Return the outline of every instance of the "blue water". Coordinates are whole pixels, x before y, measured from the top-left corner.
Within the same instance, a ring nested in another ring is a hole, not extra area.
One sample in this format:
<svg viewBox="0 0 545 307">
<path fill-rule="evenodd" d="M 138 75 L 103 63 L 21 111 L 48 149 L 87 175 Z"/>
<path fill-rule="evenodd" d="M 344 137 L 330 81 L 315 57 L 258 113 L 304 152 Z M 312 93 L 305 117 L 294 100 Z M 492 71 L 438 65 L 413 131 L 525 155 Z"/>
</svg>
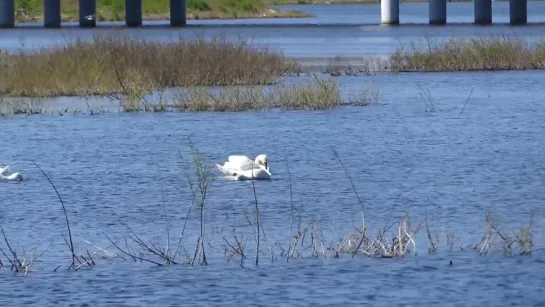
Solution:
<svg viewBox="0 0 545 307">
<path fill-rule="evenodd" d="M 334 305 L 360 303 L 384 306 L 399 305 L 544 305 L 545 299 L 539 294 L 545 283 L 542 272 L 545 267 L 544 177 L 545 79 L 542 71 L 513 72 L 400 74 L 338 78 L 343 95 L 355 93 L 363 87 L 372 86 L 380 88 L 379 103 L 364 107 L 349 107 L 328 111 L 305 112 L 177 113 L 117 113 L 16 116 L 0 119 L 0 142 L 4 144 L 0 162 L 25 175 L 25 182 L 0 184 L 3 205 L 0 222 L 12 246 L 20 253 L 36 246 L 45 253 L 24 278 L 9 272 L 9 264 L 0 270 L 1 306 L 29 304 L 79 306 L 279 305 Z M 539 37 L 541 27 L 408 26 L 395 28 L 375 26 L 293 27 L 188 28 L 181 30 L 162 28 L 122 30 L 142 38 L 164 39 L 177 34 L 191 35 L 203 30 L 210 34 L 222 32 L 256 36 L 293 56 L 314 57 L 340 55 L 360 56 L 369 52 L 386 53 L 396 37 L 420 37 L 426 32 L 438 37 L 454 33 L 463 36 L 516 31 L 525 37 Z M 187 138 L 190 137 L 214 172 L 205 207 L 207 266 L 182 264 L 162 267 L 97 254 L 95 267 L 75 272 L 65 270 L 72 260 L 62 236 L 66 233 L 64 216 L 53 188 L 31 161 L 41 166 L 57 187 L 67 208 L 77 253 L 96 252 L 94 244 L 125 257 L 107 239 L 106 234 L 123 247 L 127 224 L 142 238 L 166 240 L 165 211 L 168 222 L 171 249 L 175 248 L 187 216 L 187 224 L 178 261 L 184 262 L 193 253 L 199 232 L 198 208 L 186 215 L 192 199 L 185 175 L 193 176 Z M 362 208 L 351 186 L 351 180 L 361 200 L 370 236 L 409 211 L 413 229 L 427 214 L 431 231 L 441 237 L 440 247 L 436 254 L 428 255 L 427 233 L 421 229 L 415 236 L 417 255 L 388 259 L 345 255 L 333 259 L 329 250 L 316 259 L 309 256 L 287 262 L 280 252 L 287 248 L 292 226 L 294 232 L 315 220 L 322 226 L 324 247 L 337 243 L 362 223 Z M 247 219 L 254 223 L 254 197 L 251 183 L 225 180 L 213 169 L 214 163 L 223 163 L 229 154 L 245 154 L 253 157 L 266 152 L 274 179 L 255 183 L 264 232 L 261 238 L 260 267 L 255 267 L 255 235 Z M 532 222 L 534 253 L 530 256 L 503 256 L 501 243 L 492 246 L 490 255 L 482 256 L 467 246 L 476 245 L 487 230 L 484 218 L 487 211 L 499 218 L 503 233 L 511 233 Z M 62 35 L 90 37 L 94 31 L 77 29 L 47 30 L 35 28 L 3 31 L 2 48 L 19 49 L 18 38 L 36 43 L 60 43 Z M 301 9 L 321 11 L 323 21 L 330 9 L 332 24 L 346 11 L 347 22 L 358 16 L 355 8 L 372 10 L 374 5 L 348 6 L 306 6 Z M 238 256 L 227 262 L 222 245 L 233 240 L 233 224 L 237 235 L 247 240 L 243 268 Z M 49 100 L 49 108 L 85 108 L 87 102 L 73 97 Z M 405 5 L 424 21 L 428 18 L 417 7 L 425 4 Z M 421 97 L 418 85 L 429 91 L 434 110 L 430 111 L 430 101 Z M 451 232 L 457 236 L 452 250 L 447 246 L 446 237 Z M 114 102 L 96 99 L 91 105 L 105 104 L 114 109 Z M 348 176 L 331 149 L 337 150 Z M 545 7 L 537 1 L 528 6 Z M 466 5 L 449 3 L 449 8 Z M 461 113 L 472 87 L 471 97 Z M 273 263 L 269 247 L 275 252 Z M 9 262 L 0 255 L 3 265 Z M 4 241 L 0 247 L 6 253 Z"/>
</svg>

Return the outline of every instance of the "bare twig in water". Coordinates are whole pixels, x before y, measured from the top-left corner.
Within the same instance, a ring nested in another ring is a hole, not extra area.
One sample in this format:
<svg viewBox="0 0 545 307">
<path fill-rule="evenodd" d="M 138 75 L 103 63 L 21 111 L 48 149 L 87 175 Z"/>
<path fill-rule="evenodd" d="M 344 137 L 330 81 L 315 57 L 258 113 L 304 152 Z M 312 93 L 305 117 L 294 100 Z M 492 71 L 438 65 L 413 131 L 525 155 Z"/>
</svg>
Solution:
<svg viewBox="0 0 545 307">
<path fill-rule="evenodd" d="M 257 196 L 254 179 L 253 172 L 253 168 L 250 173 L 251 173 L 252 177 L 251 176 L 252 189 L 254 197 L 255 212 L 256 228 L 256 255 L 255 264 L 257 268 L 259 262 L 260 240 L 260 213 L 259 209 Z"/>
<path fill-rule="evenodd" d="M 465 109 L 465 108 L 469 101 L 473 91 L 474 87 L 473 85 L 472 88 L 468 96 L 460 113 L 458 117 L 458 119 L 460 118 L 462 114 Z"/>
<path fill-rule="evenodd" d="M 134 259 L 135 260 L 140 260 L 146 262 L 147 262 L 158 265 L 159 266 L 160 266 L 164 265 L 158 262 L 141 257 L 129 252 L 118 245 L 105 233 L 105 235 L 110 242 L 120 251 L 124 254 Z"/>
<path fill-rule="evenodd" d="M 512 255 L 512 246 L 516 243 L 519 249 L 519 255 L 531 255 L 533 246 L 533 236 L 531 231 L 533 220 L 533 212 L 530 218 L 530 222 L 528 227 L 521 227 L 514 235 L 515 239 L 506 232 L 502 231 L 490 213 L 488 211 L 485 216 L 485 220 L 487 227 L 487 231 L 479 243 L 472 247 L 475 249 L 479 249 L 479 255 L 487 255 L 493 243 L 495 238 L 499 238 L 502 245 L 504 254 L 508 255 Z"/>
<path fill-rule="evenodd" d="M 78 261 L 81 265 L 81 263 L 75 253 L 73 242 L 70 225 L 68 217 L 67 211 L 62 198 L 60 194 L 55 186 L 49 177 L 40 167 L 37 163 L 32 160 L 31 161 L 42 173 L 46 178 L 53 188 L 60 202 L 65 216 L 66 224 L 68 232 L 68 241 L 65 239 L 72 255 L 72 262 L 69 268 L 67 269 L 69 269 L 75 266 L 76 261 Z"/>
<path fill-rule="evenodd" d="M 428 249 L 429 253 L 435 252 L 437 250 L 438 246 L 438 241 L 433 239 L 432 237 L 431 230 L 430 232 L 427 216 L 427 211 L 425 214 L 425 224 L 428 238 L 429 242 L 429 247 Z"/>
<path fill-rule="evenodd" d="M 213 179 L 213 173 L 209 167 L 204 162 L 201 154 L 193 145 L 190 137 L 189 140 L 189 144 L 192 154 L 193 166 L 195 170 L 197 178 L 197 186 L 194 188 L 190 179 L 189 182 L 192 192 L 199 196 L 197 205 L 200 210 L 200 236 L 197 243 L 194 255 L 190 262 L 192 266 L 195 260 L 198 255 L 202 256 L 201 264 L 207 264 L 206 256 L 204 247 L 205 231 L 205 224 L 204 217 L 205 205 L 208 194 L 208 188 L 210 183 Z"/>
<path fill-rule="evenodd" d="M 167 238 L 166 247 L 166 255 L 170 254 L 170 231 L 168 219 L 166 211 L 166 207 L 165 202 L 164 193 L 160 172 L 158 167 L 158 173 L 160 184 L 161 192 L 161 196 L 163 211 L 165 223 L 166 233 Z M 173 259 L 176 256 L 174 255 Z"/>
<path fill-rule="evenodd" d="M 365 224 L 366 226 L 365 219 L 365 210 L 364 205 L 356 189 L 353 181 L 349 173 L 337 152 L 331 145 L 330 147 L 339 162 L 343 168 L 346 175 L 351 185 L 351 187 L 353 191 L 357 198 L 357 200 L 361 207 L 362 213 L 362 226 L 365 233 Z"/>
<path fill-rule="evenodd" d="M 11 246 L 8 239 L 2 226 L 0 226 L 0 230 L 1 232 L 7 247 L 13 258 L 12 259 L 5 253 L 3 249 L 0 248 L 0 253 L 2 253 L 6 258 L 11 265 L 11 270 L 17 273 L 24 273 L 25 276 L 31 269 L 36 260 L 44 254 L 47 249 L 36 255 L 37 247 L 34 247 L 25 253 L 23 250 L 24 258 L 20 258 L 19 256 Z M 0 260 L 0 266 L 2 263 Z"/>
<path fill-rule="evenodd" d="M 289 262 L 289 258 L 291 246 L 291 244 L 290 244 L 293 237 L 293 195 L 292 190 L 291 171 L 289 166 L 289 162 L 286 158 L 286 164 L 288 175 L 289 188 L 290 204 L 290 238 L 288 242 L 290 245 L 289 245 L 286 259 L 288 263 Z"/>
<path fill-rule="evenodd" d="M 233 237 L 235 241 L 235 244 L 231 244 L 223 235 L 223 241 L 227 244 L 224 248 L 226 255 L 229 249 L 230 253 L 229 257 L 227 261 L 228 263 L 236 254 L 240 255 L 241 259 L 241 264 L 240 262 L 241 267 L 244 267 L 244 259 L 246 259 L 245 251 L 245 247 L 248 240 L 244 240 L 243 236 L 241 234 L 240 239 L 237 237 L 236 230 L 236 219 L 234 219 L 233 222 L 232 231 Z"/>
<path fill-rule="evenodd" d="M 417 87 L 418 87 L 420 91 L 419 94 L 422 100 L 423 98 L 425 105 L 425 111 L 428 112 L 434 112 L 436 111 L 432 96 L 431 95 L 430 91 L 421 87 L 421 85 L 417 83 Z"/>
</svg>

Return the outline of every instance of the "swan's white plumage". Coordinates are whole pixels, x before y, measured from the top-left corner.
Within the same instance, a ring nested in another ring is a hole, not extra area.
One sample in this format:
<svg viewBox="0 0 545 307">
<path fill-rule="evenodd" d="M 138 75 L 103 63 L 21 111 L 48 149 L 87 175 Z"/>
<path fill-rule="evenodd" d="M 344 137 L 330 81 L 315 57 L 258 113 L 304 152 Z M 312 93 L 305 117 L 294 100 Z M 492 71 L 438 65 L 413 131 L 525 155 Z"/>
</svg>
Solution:
<svg viewBox="0 0 545 307">
<path fill-rule="evenodd" d="M 6 176 L 0 174 L 0 181 L 21 181 L 23 180 L 23 176 L 19 173 L 13 173 L 13 174 Z"/>
<path fill-rule="evenodd" d="M 236 180 L 252 180 L 252 178 L 255 180 L 265 180 L 270 178 L 271 174 L 267 165 L 267 156 L 263 154 L 256 156 L 255 161 L 253 161 L 246 156 L 238 155 L 232 155 L 228 157 L 228 161 L 223 165 L 216 164 L 217 168 L 226 176 L 232 176 Z"/>
<path fill-rule="evenodd" d="M 266 180 L 270 179 L 271 175 L 268 169 L 260 168 L 258 169 L 254 169 L 237 173 L 235 176 L 235 180 L 239 181 L 246 180 Z"/>
<path fill-rule="evenodd" d="M 6 175 L 9 169 L 9 166 L 5 166 L 7 167 L 0 168 L 0 181 L 21 181 L 23 180 L 23 176 L 19 173 L 14 173 L 10 175 Z"/>
<path fill-rule="evenodd" d="M 224 168 L 234 169 L 241 170 L 245 171 L 254 168 L 258 168 L 262 165 L 266 167 L 267 159 L 267 155 L 260 155 L 256 157 L 255 161 L 253 161 L 246 156 L 240 155 L 232 155 L 228 157 L 228 161 L 224 163 Z"/>
<path fill-rule="evenodd" d="M 268 169 L 264 169 L 263 167 L 256 168 L 248 170 L 239 170 L 226 168 L 218 164 L 215 164 L 218 168 L 224 175 L 232 177 L 232 179 L 239 181 L 246 180 L 266 180 L 270 179 L 271 175 Z"/>
<path fill-rule="evenodd" d="M 0 175 L 4 175 L 9 169 L 9 166 L 7 166 L 3 168 L 1 166 L 0 168 Z"/>
</svg>

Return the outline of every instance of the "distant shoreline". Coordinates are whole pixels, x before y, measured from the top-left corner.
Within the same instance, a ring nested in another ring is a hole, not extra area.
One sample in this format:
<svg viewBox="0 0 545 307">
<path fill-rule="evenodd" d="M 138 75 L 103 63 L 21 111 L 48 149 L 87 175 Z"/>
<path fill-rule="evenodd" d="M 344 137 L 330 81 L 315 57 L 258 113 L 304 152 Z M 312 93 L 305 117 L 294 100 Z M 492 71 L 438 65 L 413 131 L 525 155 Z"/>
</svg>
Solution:
<svg viewBox="0 0 545 307">
<path fill-rule="evenodd" d="M 281 10 L 272 8 L 266 0 L 194 0 L 188 1 L 187 12 L 187 20 L 210 19 L 236 19 L 259 18 L 298 18 L 313 17 L 309 14 L 298 10 Z M 31 1 L 15 1 L 15 19 L 16 23 L 38 22 L 43 22 L 44 9 L 42 0 L 35 0 Z M 100 22 L 112 22 L 125 20 L 125 0 L 97 0 L 96 13 L 96 19 Z M 170 0 L 142 1 L 142 21 L 163 20 L 168 20 L 170 16 Z M 61 4 L 61 22 L 75 22 L 79 20 L 79 7 L 78 0 L 64 0 Z"/>
<path fill-rule="evenodd" d="M 335 5 L 350 4 L 378 4 L 381 0 L 268 0 L 264 1 L 256 0 L 256 5 L 250 9 L 243 9 L 232 7 L 225 8 L 225 6 L 217 5 L 211 5 L 204 8 L 198 8 L 188 7 L 187 14 L 187 20 L 221 20 L 244 19 L 256 18 L 260 19 L 281 18 L 304 18 L 315 17 L 310 14 L 299 10 L 281 10 L 270 6 L 287 5 L 299 6 L 327 4 Z M 169 20 L 170 15 L 168 1 L 162 0 L 157 0 L 153 7 L 143 7 L 142 21 L 154 21 Z M 97 20 L 100 22 L 109 22 L 124 21 L 125 17 L 124 6 L 109 6 L 102 3 L 98 0 L 97 9 Z M 16 5 L 15 19 L 17 23 L 26 23 L 43 22 L 43 9 L 40 5 L 23 7 L 20 5 Z M 67 4 L 63 4 L 61 15 L 61 22 L 77 22 L 79 18 L 76 1 L 72 0 L 68 0 Z M 429 0 L 400 0 L 401 3 L 418 3 L 429 2 Z M 474 0 L 446 0 L 449 2 L 470 2 Z M 500 2 L 506 2 L 509 0 L 494 0 Z M 545 1 L 545 0 L 527 0 L 530 1 Z M 214 0 L 217 2 L 221 2 L 225 0 Z"/>
</svg>

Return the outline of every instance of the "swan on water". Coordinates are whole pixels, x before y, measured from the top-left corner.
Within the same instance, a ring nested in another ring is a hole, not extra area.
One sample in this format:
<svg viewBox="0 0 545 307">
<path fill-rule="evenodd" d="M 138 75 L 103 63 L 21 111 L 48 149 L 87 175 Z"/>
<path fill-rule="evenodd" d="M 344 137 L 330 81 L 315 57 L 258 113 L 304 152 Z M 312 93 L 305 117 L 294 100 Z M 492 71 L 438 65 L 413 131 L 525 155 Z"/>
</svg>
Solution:
<svg viewBox="0 0 545 307">
<path fill-rule="evenodd" d="M 270 179 L 271 175 L 271 174 L 268 169 L 260 168 L 258 169 L 253 169 L 245 171 L 233 171 L 233 175 L 234 180 L 240 181 L 245 180 L 266 180 Z"/>
<path fill-rule="evenodd" d="M 21 181 L 23 180 L 23 176 L 19 173 L 13 173 L 13 174 L 6 176 L 2 174 L 0 176 L 0 181 Z"/>
<path fill-rule="evenodd" d="M 262 180 L 269 179 L 271 175 L 268 165 L 268 157 L 264 154 L 260 154 L 253 161 L 246 156 L 238 155 L 233 155 L 228 157 L 228 161 L 223 165 L 216 164 L 217 168 L 225 175 L 234 177 L 234 179 L 239 180 L 251 180 L 252 178 L 258 180 Z"/>
<path fill-rule="evenodd" d="M 0 167 L 0 181 L 22 181 L 23 179 L 23 178 L 22 174 L 18 173 L 17 172 L 10 175 L 6 175 L 9 169 L 9 166 L 5 166 L 7 167 Z"/>
</svg>

